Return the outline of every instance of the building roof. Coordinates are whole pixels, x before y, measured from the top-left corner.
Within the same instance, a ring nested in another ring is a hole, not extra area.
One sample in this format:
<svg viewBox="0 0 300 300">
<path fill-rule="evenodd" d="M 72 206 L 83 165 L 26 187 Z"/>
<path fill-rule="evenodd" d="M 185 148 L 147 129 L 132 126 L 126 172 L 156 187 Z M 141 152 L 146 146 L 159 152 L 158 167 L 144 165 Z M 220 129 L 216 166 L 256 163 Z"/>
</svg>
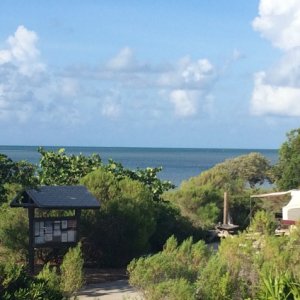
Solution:
<svg viewBox="0 0 300 300">
<path fill-rule="evenodd" d="M 15 198 L 11 203 L 11 207 L 32 207 L 46 209 L 96 209 L 101 207 L 97 199 L 88 191 L 86 187 L 82 186 L 42 186 L 35 189 L 29 189 L 24 191 Z"/>
</svg>

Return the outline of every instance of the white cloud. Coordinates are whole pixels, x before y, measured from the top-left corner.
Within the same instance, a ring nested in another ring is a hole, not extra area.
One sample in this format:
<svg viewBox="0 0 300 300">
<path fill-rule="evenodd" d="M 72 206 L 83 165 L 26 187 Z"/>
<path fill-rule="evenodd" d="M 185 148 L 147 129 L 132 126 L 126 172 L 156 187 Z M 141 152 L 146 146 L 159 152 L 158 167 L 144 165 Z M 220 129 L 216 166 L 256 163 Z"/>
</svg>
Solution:
<svg viewBox="0 0 300 300">
<path fill-rule="evenodd" d="M 17 29 L 14 35 L 7 38 L 8 49 L 0 50 L 0 65 L 10 63 L 17 67 L 20 74 L 31 77 L 37 73 L 45 71 L 45 65 L 39 61 L 39 51 L 36 46 L 38 38 L 35 32 L 27 29 L 21 25 Z"/>
<path fill-rule="evenodd" d="M 124 115 L 132 115 L 131 110 L 138 110 L 148 112 L 148 116 L 157 114 L 150 114 L 154 111 L 165 114 L 166 105 L 161 104 L 160 101 L 153 101 L 149 105 L 148 94 L 163 95 L 163 99 L 174 105 L 174 111 L 177 116 L 186 117 L 195 114 L 201 110 L 208 114 L 212 110 L 213 102 L 208 100 L 210 95 L 211 90 L 218 77 L 218 73 L 214 65 L 206 58 L 194 60 L 187 56 L 174 63 L 157 65 L 139 62 L 131 48 L 125 46 L 120 52 L 101 67 L 98 68 L 86 67 L 82 69 L 72 68 L 65 72 L 63 76 L 70 77 L 75 76 L 79 79 L 87 81 L 94 80 L 98 81 L 109 93 L 110 88 L 127 93 L 126 100 L 118 104 L 118 110 L 108 102 L 102 110 L 102 115 L 118 117 L 120 109 Z M 138 105 L 129 99 L 135 98 L 134 94 L 140 94 L 142 90 L 145 94 L 139 97 L 134 102 L 140 101 Z M 182 92 L 179 100 L 178 91 Z M 181 96 L 185 93 L 185 97 Z M 93 93 L 96 95 L 97 91 Z"/>
<path fill-rule="evenodd" d="M 25 123 L 34 120 L 38 122 L 65 122 L 69 123 L 80 119 L 77 115 L 78 109 L 74 107 L 74 101 L 65 101 L 77 96 L 79 88 L 76 80 L 52 74 L 47 70 L 46 65 L 40 60 L 40 52 L 37 47 L 38 35 L 33 31 L 29 30 L 23 26 L 19 26 L 14 34 L 8 37 L 5 49 L 0 49 L 0 121 L 11 121 Z"/>
<path fill-rule="evenodd" d="M 255 86 L 252 97 L 251 109 L 254 115 L 275 115 L 290 116 L 294 117 L 296 116 L 300 116 L 300 88 L 294 88 L 289 86 L 271 85 L 266 83 L 265 80 L 266 74 L 263 72 L 255 74 Z"/>
<path fill-rule="evenodd" d="M 300 116 L 300 18 L 300 1 L 296 0 L 288 0 L 284 1 L 278 0 L 260 0 L 259 15 L 253 22 L 254 29 L 258 31 L 276 47 L 280 48 L 284 53 L 280 61 L 268 70 L 257 72 L 254 77 L 254 88 L 251 100 L 251 113 L 258 115 L 274 115 L 294 117 Z"/>
<path fill-rule="evenodd" d="M 130 118 L 138 112 L 147 118 L 154 118 L 165 114 L 171 103 L 174 108 L 174 113 L 177 117 L 186 118 L 195 115 L 201 111 L 209 113 L 207 107 L 210 90 L 218 76 L 215 68 L 208 59 L 193 60 L 187 56 L 174 63 L 159 65 L 140 63 L 131 48 L 127 47 L 120 50 L 118 54 L 100 67 L 80 67 L 64 69 L 63 73 L 51 72 L 42 61 L 37 44 L 39 39 L 37 33 L 23 26 L 19 26 L 14 34 L 8 37 L 5 48 L 0 49 L 0 121 L 6 120 L 24 122 L 29 122 L 34 119 L 37 123 L 74 124 L 89 118 L 94 119 L 99 111 L 95 107 L 100 105 L 100 112 L 103 117 L 114 120 L 122 116 Z M 168 100 L 162 101 L 157 97 L 163 90 Z M 122 93 L 122 101 L 119 100 Z"/>
<path fill-rule="evenodd" d="M 70 78 L 64 77 L 66 78 L 62 78 L 58 86 L 61 94 L 64 97 L 75 97 L 78 95 L 79 91 L 79 85 L 77 81 L 77 80 Z"/>
<path fill-rule="evenodd" d="M 175 110 L 175 114 L 180 117 L 189 117 L 195 115 L 197 112 L 197 92 L 193 91 L 177 90 L 173 90 L 170 94 L 170 100 L 174 105 Z"/>
<path fill-rule="evenodd" d="M 210 90 L 217 77 L 216 70 L 209 60 L 205 59 L 201 59 L 193 61 L 188 57 L 184 57 L 171 69 L 163 73 L 159 79 L 159 83 L 161 87 L 171 89 L 169 96 L 169 100 L 174 106 L 175 115 L 183 118 L 187 118 L 197 114 L 200 110 L 200 108 L 207 113 L 207 102 L 206 100 L 210 98 Z"/>
<path fill-rule="evenodd" d="M 284 50 L 289 50 L 300 46 L 300 0 L 261 0 L 259 7 L 259 16 L 254 19 L 253 24 L 253 28 L 261 33 L 262 36 L 271 41 L 274 46 Z"/>
<path fill-rule="evenodd" d="M 107 68 L 116 71 L 129 70 L 134 68 L 137 64 L 136 60 L 134 56 L 132 48 L 126 47 L 122 49 L 121 49 L 119 53 L 114 57 L 110 60 L 109 60 L 107 64 Z"/>
<path fill-rule="evenodd" d="M 215 70 L 212 64 L 206 59 L 200 59 L 196 61 L 192 61 L 189 57 L 184 57 L 171 69 L 163 73 L 159 79 L 159 84 L 164 87 L 169 87 L 189 89 L 200 89 L 205 88 L 214 81 L 216 75 Z"/>
<path fill-rule="evenodd" d="M 119 105 L 115 103 L 109 102 L 111 103 L 105 103 L 102 105 L 102 109 L 101 111 L 102 115 L 106 117 L 111 119 L 115 119 L 119 117 L 120 115 L 121 110 Z"/>
</svg>

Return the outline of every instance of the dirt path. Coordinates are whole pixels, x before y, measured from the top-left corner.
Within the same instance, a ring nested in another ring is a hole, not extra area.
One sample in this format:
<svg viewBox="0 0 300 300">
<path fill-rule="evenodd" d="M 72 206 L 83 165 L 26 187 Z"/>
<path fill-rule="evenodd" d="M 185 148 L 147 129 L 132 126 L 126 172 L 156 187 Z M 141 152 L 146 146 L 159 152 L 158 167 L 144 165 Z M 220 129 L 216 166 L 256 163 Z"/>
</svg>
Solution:
<svg viewBox="0 0 300 300">
<path fill-rule="evenodd" d="M 126 279 L 121 280 L 92 284 L 88 285 L 81 290 L 77 295 L 79 300 L 94 300 L 98 299 L 109 300 L 141 300 L 143 299 L 140 294 L 131 287 Z"/>
</svg>

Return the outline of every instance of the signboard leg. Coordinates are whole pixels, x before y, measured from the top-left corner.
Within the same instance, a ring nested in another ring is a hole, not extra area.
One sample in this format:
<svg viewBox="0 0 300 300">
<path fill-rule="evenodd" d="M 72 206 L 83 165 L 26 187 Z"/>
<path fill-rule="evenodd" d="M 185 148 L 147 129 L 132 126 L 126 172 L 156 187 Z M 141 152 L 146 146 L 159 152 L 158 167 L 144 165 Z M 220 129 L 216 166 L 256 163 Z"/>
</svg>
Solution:
<svg viewBox="0 0 300 300">
<path fill-rule="evenodd" d="M 78 243 L 80 240 L 80 221 L 81 213 L 81 209 L 76 209 L 75 212 L 75 216 L 77 224 L 77 227 L 76 240 Z"/>
<path fill-rule="evenodd" d="M 29 247 L 28 251 L 29 267 L 29 273 L 32 275 L 34 275 L 34 240 L 33 242 L 34 236 L 34 209 L 33 207 L 29 207 L 28 209 L 29 227 Z"/>
</svg>

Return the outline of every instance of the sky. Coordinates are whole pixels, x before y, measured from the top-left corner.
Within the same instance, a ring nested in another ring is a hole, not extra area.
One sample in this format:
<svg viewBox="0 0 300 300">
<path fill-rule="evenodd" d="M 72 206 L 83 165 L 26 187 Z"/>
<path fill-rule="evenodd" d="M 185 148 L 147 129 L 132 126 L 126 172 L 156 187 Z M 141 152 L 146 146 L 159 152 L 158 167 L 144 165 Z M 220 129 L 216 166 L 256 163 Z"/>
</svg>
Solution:
<svg viewBox="0 0 300 300">
<path fill-rule="evenodd" d="M 249 1 L 233 0 L 155 0 L 117 0 L 113 1 L 79 0 L 42 1 L 26 0 L 0 0 L 0 145 L 25 145 L 149 147 L 214 148 L 263 148 L 276 149 L 285 141 L 287 132 L 299 126 L 300 112 L 300 0 L 253 0 Z"/>
</svg>

